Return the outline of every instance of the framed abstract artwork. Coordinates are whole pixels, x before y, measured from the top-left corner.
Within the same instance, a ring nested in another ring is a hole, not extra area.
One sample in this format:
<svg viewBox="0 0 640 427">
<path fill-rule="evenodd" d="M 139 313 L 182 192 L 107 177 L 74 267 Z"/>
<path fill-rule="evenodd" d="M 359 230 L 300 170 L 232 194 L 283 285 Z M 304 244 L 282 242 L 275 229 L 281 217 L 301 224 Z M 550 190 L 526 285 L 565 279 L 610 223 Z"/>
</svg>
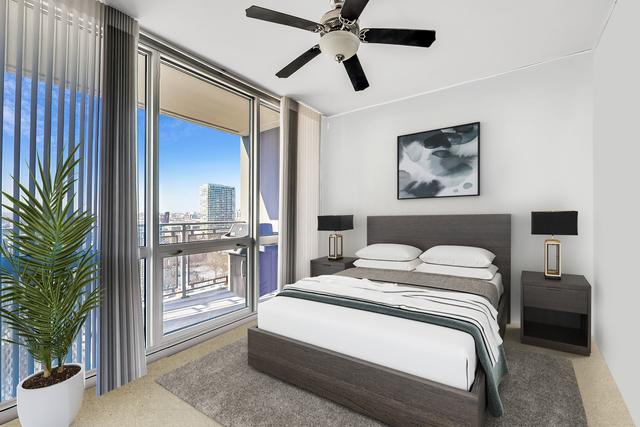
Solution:
<svg viewBox="0 0 640 427">
<path fill-rule="evenodd" d="M 397 199 L 437 198 L 442 197 L 480 196 L 480 122 L 461 125 L 417 133 L 398 137 L 397 146 Z"/>
</svg>

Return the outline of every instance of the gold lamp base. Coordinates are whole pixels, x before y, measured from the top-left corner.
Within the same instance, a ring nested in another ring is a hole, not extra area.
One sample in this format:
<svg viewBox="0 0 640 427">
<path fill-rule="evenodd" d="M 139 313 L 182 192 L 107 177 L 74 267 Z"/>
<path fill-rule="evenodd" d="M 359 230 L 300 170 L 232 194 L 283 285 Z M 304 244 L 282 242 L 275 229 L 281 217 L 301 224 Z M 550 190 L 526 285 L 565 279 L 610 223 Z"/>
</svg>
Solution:
<svg viewBox="0 0 640 427">
<path fill-rule="evenodd" d="M 559 280 L 561 279 L 561 242 L 554 238 L 545 240 L 544 244 L 545 246 L 545 262 L 544 275 L 546 279 Z"/>
<path fill-rule="evenodd" d="M 329 252 L 328 259 L 333 260 L 343 259 L 343 235 L 334 233 L 329 236 Z"/>
</svg>

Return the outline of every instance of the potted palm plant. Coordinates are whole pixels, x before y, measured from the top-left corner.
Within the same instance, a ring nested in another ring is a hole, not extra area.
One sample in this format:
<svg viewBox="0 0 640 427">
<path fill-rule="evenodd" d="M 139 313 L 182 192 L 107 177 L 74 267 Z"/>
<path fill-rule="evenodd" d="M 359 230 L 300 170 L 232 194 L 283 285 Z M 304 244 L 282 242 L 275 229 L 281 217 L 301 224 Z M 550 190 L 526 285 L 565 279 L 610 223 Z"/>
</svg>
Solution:
<svg viewBox="0 0 640 427">
<path fill-rule="evenodd" d="M 12 231 L 5 233 L 0 252 L 2 259 L 0 274 L 2 289 L 0 296 L 0 315 L 13 333 L 9 342 L 25 347 L 42 370 L 21 381 L 17 390 L 17 406 L 19 419 L 23 426 L 68 426 L 74 419 L 81 406 L 84 392 L 84 370 L 81 364 L 65 363 L 74 339 L 82 327 L 88 315 L 99 303 L 99 287 L 91 288 L 99 275 L 97 253 L 88 238 L 95 225 L 95 216 L 74 207 L 75 195 L 75 183 L 74 170 L 79 161 L 75 159 L 76 149 L 64 160 L 58 163 L 53 179 L 38 160 L 38 180 L 34 175 L 35 191 L 31 192 L 14 177 L 22 195 L 19 200 L 3 192 L 6 202 L 2 208 L 12 214 L 3 219 L 12 225 Z"/>
</svg>

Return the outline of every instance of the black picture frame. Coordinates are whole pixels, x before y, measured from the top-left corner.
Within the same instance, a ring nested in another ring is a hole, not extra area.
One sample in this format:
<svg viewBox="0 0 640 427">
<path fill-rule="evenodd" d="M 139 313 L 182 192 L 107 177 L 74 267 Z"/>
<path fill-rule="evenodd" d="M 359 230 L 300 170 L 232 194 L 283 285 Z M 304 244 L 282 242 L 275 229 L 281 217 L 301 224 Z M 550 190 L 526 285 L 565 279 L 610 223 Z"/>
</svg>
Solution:
<svg viewBox="0 0 640 427">
<path fill-rule="evenodd" d="M 435 129 L 403 135 L 397 136 L 396 165 L 396 193 L 397 200 L 409 200 L 422 199 L 441 198 L 464 197 L 476 197 L 481 195 L 481 123 L 478 121 Z M 477 164 L 475 170 L 475 174 L 477 178 L 476 193 L 470 194 L 430 195 L 406 197 L 401 197 L 401 193 L 400 182 L 400 171 L 401 151 L 406 140 L 412 138 L 418 137 L 423 134 L 429 134 L 459 128 L 469 127 L 470 126 L 477 126 Z"/>
</svg>

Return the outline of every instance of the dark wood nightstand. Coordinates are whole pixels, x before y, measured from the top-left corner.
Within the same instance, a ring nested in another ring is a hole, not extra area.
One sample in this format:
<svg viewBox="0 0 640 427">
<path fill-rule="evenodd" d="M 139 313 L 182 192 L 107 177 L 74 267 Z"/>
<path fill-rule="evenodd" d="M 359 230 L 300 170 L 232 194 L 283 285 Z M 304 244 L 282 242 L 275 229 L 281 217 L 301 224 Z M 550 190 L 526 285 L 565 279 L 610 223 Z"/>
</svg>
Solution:
<svg viewBox="0 0 640 427">
<path fill-rule="evenodd" d="M 546 280 L 542 272 L 523 271 L 521 278 L 522 289 L 521 304 L 521 342 L 584 355 L 591 355 L 591 286 L 584 276 L 579 275 L 563 274 L 561 280 Z"/>
<path fill-rule="evenodd" d="M 334 274 L 341 271 L 354 267 L 354 262 L 359 258 L 351 257 L 344 257 L 338 260 L 329 260 L 328 257 L 322 257 L 310 261 L 311 277 L 322 275 L 327 275 Z"/>
</svg>

